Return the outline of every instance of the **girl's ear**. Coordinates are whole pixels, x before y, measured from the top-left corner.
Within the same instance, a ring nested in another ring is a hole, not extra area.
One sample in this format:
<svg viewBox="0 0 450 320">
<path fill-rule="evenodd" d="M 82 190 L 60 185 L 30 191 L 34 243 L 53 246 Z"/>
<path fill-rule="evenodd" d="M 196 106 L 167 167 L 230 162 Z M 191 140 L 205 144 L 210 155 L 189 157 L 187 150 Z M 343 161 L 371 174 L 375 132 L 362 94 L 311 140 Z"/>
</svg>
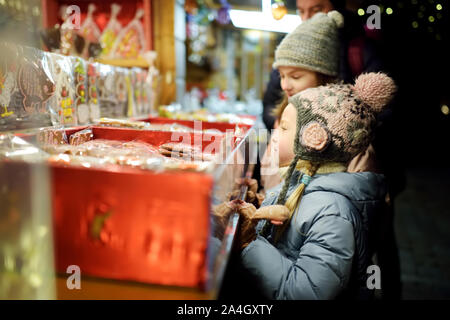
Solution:
<svg viewBox="0 0 450 320">
<path fill-rule="evenodd" d="M 300 132 L 300 144 L 306 148 L 310 150 L 321 151 L 325 150 L 329 144 L 331 140 L 330 134 L 327 128 L 318 122 L 317 121 L 313 121 L 303 126 Z"/>
</svg>

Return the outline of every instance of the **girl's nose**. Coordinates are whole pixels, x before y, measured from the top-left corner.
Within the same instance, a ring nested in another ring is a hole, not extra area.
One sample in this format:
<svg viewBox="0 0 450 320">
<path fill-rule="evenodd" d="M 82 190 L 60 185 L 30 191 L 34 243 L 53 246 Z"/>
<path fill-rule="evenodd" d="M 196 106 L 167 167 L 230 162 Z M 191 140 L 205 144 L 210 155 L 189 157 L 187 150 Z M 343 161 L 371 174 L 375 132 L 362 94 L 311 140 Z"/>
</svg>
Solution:
<svg viewBox="0 0 450 320">
<path fill-rule="evenodd" d="M 283 91 L 288 91 L 291 87 L 290 82 L 287 80 L 282 80 L 281 83 L 281 87 Z"/>
</svg>

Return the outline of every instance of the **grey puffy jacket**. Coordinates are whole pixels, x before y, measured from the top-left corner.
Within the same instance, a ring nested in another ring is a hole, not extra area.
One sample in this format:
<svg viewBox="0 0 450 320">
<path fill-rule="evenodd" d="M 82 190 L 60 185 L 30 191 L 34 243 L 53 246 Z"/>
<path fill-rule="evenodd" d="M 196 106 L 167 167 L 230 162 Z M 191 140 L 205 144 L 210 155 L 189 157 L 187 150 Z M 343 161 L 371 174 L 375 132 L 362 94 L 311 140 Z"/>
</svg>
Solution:
<svg viewBox="0 0 450 320">
<path fill-rule="evenodd" d="M 371 252 L 368 239 L 370 224 L 379 207 L 385 203 L 386 188 L 383 175 L 368 172 L 356 173 L 339 172 L 328 174 L 316 174 L 306 188 L 304 194 L 287 230 L 276 244 L 272 244 L 274 227 L 270 226 L 241 252 L 241 264 L 257 286 L 259 293 L 270 299 L 332 299 L 351 294 L 361 295 L 366 285 L 366 270 L 370 262 Z M 275 204 L 282 184 L 268 190 L 263 206 Z M 299 171 L 294 171 L 287 197 L 291 194 L 297 186 Z M 260 233 L 265 222 L 261 221 L 256 228 Z"/>
</svg>

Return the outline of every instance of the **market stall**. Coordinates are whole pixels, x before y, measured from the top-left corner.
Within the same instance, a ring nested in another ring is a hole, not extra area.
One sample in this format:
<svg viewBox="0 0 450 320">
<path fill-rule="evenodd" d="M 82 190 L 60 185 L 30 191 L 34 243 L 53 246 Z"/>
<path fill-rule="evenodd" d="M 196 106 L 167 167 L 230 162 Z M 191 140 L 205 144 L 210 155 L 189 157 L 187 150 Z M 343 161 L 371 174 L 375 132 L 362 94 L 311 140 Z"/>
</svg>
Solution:
<svg viewBox="0 0 450 320">
<path fill-rule="evenodd" d="M 2 257 L 11 262 L 0 272 L 2 294 L 5 298 L 110 299 L 160 299 L 215 298 L 218 293 L 237 225 L 237 215 L 230 219 L 228 227 L 219 239 L 211 214 L 212 206 L 224 202 L 236 179 L 248 171 L 252 118 L 237 118 L 233 121 L 215 118 L 216 122 L 153 117 L 151 100 L 142 100 L 139 92 L 153 93 L 147 69 L 118 67 L 16 45 L 4 42 L 1 66 L 6 85 L 3 89 L 5 114 L 1 121 L 0 150 L 3 194 L 5 198 L 1 222 L 2 230 L 15 230 L 12 234 L 2 231 Z M 23 181 L 25 186 L 16 186 L 16 172 L 37 172 Z M 73 270 L 81 273 L 81 288 L 71 286 Z M 48 205 L 36 214 L 34 204 L 37 196 Z M 39 225 L 24 228 L 20 221 L 36 221 L 36 215 L 41 217 Z M 48 267 L 37 266 L 35 262 L 43 259 Z M 26 276 L 30 269 L 36 271 L 33 279 Z M 56 284 L 54 292 L 43 289 L 52 287 L 52 283 Z M 37 260 L 30 260 L 29 253 L 35 256 Z"/>
</svg>

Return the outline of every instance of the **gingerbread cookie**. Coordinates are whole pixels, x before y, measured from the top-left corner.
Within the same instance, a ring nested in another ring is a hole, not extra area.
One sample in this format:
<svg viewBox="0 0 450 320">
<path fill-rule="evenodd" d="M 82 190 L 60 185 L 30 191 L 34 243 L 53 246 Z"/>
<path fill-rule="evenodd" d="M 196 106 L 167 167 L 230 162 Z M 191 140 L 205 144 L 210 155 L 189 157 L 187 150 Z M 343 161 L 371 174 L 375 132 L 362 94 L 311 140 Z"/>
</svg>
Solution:
<svg viewBox="0 0 450 320">
<path fill-rule="evenodd" d="M 55 92 L 55 85 L 43 70 L 36 64 L 26 58 L 24 58 L 18 74 L 18 84 L 23 97 L 23 107 L 27 114 L 33 114 L 39 112 L 44 113 L 46 107 L 45 102 L 52 97 Z"/>
<path fill-rule="evenodd" d="M 68 143 L 67 134 L 66 136 L 65 130 L 61 129 L 50 129 L 46 128 L 39 131 L 36 138 L 39 145 L 43 146 L 44 145 L 63 145 Z"/>
<path fill-rule="evenodd" d="M 70 136 L 69 143 L 71 145 L 79 145 L 81 144 L 92 140 L 94 136 L 91 128 L 87 128 L 87 129 L 82 130 L 75 133 Z"/>
</svg>

